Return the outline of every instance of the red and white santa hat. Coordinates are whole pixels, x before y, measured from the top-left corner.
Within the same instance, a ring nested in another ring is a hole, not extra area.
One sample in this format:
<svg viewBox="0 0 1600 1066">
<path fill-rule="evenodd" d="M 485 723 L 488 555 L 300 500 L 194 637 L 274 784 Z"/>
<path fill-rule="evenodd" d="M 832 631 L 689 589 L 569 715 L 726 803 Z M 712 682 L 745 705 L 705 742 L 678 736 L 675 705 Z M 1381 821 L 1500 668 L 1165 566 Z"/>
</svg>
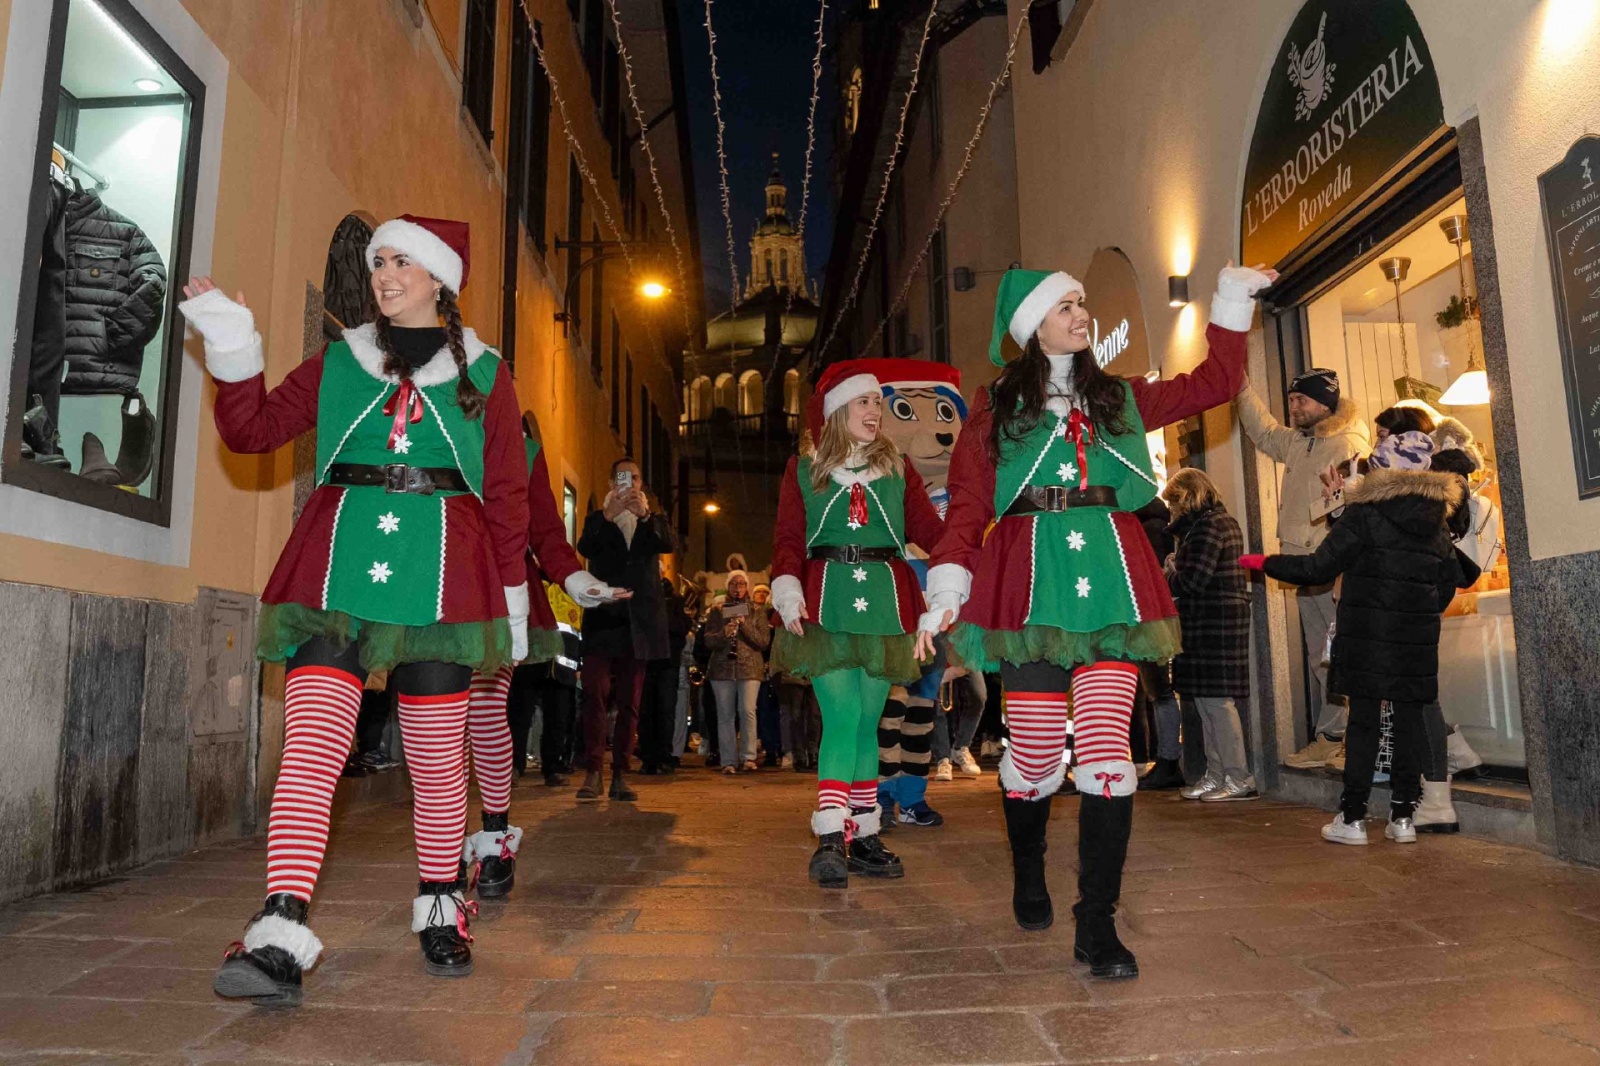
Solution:
<svg viewBox="0 0 1600 1066">
<path fill-rule="evenodd" d="M 925 360 L 893 357 L 855 360 L 859 372 L 874 375 L 881 385 L 904 389 L 945 387 L 960 395 L 961 377 L 959 369 L 950 365 Z"/>
<path fill-rule="evenodd" d="M 467 280 L 469 265 L 469 223 L 461 221 L 424 217 L 405 214 L 378 225 L 367 246 L 366 253 L 369 270 L 379 248 L 389 247 L 408 256 L 415 262 L 424 267 L 450 291 L 459 295 Z"/>
<path fill-rule="evenodd" d="M 857 397 L 869 393 L 881 394 L 881 384 L 870 366 L 884 361 L 871 359 L 859 359 L 836 362 L 827 367 L 815 386 L 807 411 L 807 425 L 815 441 L 820 441 L 823 426 L 833 413 Z"/>
</svg>

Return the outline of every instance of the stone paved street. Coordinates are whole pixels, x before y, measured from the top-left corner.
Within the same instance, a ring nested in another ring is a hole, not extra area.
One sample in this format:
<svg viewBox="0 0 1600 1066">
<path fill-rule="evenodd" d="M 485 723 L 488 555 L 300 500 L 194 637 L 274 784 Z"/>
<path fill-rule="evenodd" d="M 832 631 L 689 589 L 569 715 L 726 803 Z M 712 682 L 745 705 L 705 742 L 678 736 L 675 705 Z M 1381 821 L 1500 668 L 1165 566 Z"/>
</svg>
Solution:
<svg viewBox="0 0 1600 1066">
<path fill-rule="evenodd" d="M 730 780 L 698 769 L 670 778 L 639 778 L 640 804 L 576 806 L 569 792 L 519 784 L 513 819 L 528 829 L 514 898 L 486 907 L 476 927 L 476 974 L 460 982 L 424 977 L 408 922 L 413 885 L 408 807 L 399 803 L 368 805 L 340 818 L 312 924 L 329 948 L 298 1011 L 267 1012 L 220 1002 L 210 992 L 211 971 L 261 897 L 262 841 L 208 849 L 85 892 L 36 899 L 0 911 L 0 1062 L 33 1064 L 258 1062 L 504 1064 L 718 1063 L 1024 1063 L 1128 1061 L 1197 1064 L 1600 1063 L 1600 874 L 1528 852 L 1462 838 L 1339 849 L 1317 839 L 1318 811 L 1268 803 L 1200 807 L 1165 794 L 1141 795 L 1124 897 L 1126 937 L 1145 973 L 1137 982 L 1094 984 L 1071 959 L 1071 920 L 1043 934 L 1022 934 L 1008 916 L 1009 873 L 994 777 L 934 786 L 932 798 L 950 820 L 942 830 L 897 829 L 890 839 L 911 872 L 906 880 L 826 895 L 806 884 L 808 778 L 776 770 Z M 1071 901 L 1076 803 L 1058 804 L 1050 859 L 1059 915 Z"/>
</svg>

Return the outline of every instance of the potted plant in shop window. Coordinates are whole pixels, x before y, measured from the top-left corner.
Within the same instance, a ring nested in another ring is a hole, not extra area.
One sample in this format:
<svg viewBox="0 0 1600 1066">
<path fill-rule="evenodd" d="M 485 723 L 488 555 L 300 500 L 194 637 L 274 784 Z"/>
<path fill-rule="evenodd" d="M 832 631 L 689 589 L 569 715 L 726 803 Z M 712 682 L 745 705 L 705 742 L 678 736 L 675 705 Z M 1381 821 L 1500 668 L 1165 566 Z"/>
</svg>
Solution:
<svg viewBox="0 0 1600 1066">
<path fill-rule="evenodd" d="M 1478 307 L 1476 297 L 1459 295 L 1452 295 L 1446 306 L 1435 314 L 1435 320 L 1439 330 L 1439 342 L 1449 363 L 1451 380 L 1468 367 L 1472 360 L 1479 336 Z"/>
</svg>

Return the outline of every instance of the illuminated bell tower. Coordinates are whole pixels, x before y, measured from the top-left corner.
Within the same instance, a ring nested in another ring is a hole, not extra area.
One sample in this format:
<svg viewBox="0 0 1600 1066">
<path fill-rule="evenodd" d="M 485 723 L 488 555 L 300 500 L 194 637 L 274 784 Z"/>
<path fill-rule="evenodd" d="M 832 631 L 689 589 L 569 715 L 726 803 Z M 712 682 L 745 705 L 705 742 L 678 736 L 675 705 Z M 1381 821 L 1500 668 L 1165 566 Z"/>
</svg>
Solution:
<svg viewBox="0 0 1600 1066">
<path fill-rule="evenodd" d="M 743 297 L 747 299 L 768 288 L 773 288 L 782 293 L 793 291 L 796 296 L 812 299 L 806 277 L 802 241 L 787 213 L 787 190 L 778 163 L 778 154 L 774 151 L 772 168 L 765 189 L 765 215 L 751 239 L 751 264 Z"/>
</svg>

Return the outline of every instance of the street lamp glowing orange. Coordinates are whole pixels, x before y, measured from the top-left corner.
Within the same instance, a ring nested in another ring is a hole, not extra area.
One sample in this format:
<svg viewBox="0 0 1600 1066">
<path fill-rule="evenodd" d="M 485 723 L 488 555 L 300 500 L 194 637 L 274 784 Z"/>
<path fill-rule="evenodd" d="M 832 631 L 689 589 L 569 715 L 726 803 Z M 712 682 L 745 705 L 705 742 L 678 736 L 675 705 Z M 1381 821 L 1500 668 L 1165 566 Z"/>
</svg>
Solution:
<svg viewBox="0 0 1600 1066">
<path fill-rule="evenodd" d="M 639 294 L 648 299 L 655 300 L 660 299 L 669 294 L 671 290 L 665 285 L 659 281 L 649 280 L 639 286 Z"/>
<path fill-rule="evenodd" d="M 714 515 L 720 512 L 720 504 L 714 499 L 708 499 L 703 506 L 703 512 L 708 515 Z"/>
</svg>

